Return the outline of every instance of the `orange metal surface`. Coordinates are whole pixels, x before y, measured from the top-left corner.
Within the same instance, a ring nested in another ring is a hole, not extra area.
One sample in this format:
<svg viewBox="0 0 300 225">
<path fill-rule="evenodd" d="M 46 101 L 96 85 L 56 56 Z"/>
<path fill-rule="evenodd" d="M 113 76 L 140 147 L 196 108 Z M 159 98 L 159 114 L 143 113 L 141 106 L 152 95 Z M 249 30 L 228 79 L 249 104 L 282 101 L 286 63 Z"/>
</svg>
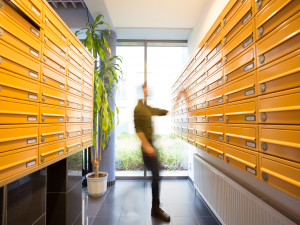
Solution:
<svg viewBox="0 0 300 225">
<path fill-rule="evenodd" d="M 43 63 L 42 64 L 42 72 L 41 83 L 46 84 L 59 89 L 62 90 L 66 90 L 66 76 L 60 73 Z"/>
<path fill-rule="evenodd" d="M 195 141 L 195 143 L 198 149 L 199 148 L 201 150 L 206 151 L 207 141 L 207 139 L 205 138 L 199 137 L 201 136 L 196 136 Z"/>
<path fill-rule="evenodd" d="M 66 140 L 59 140 L 61 141 L 52 142 L 45 144 L 40 145 L 39 148 L 39 160 L 40 164 L 47 162 L 60 156 L 66 153 Z"/>
<path fill-rule="evenodd" d="M 220 124 L 216 124 L 208 123 L 206 126 L 207 137 L 210 139 L 221 141 L 223 142 L 224 140 L 224 135 L 225 129 L 224 125 Z"/>
<path fill-rule="evenodd" d="M 79 110 L 83 108 L 83 103 L 86 104 L 87 104 L 86 102 L 82 102 L 82 99 L 80 97 L 73 95 L 69 93 L 67 95 L 67 107 L 70 108 L 77 109 Z"/>
<path fill-rule="evenodd" d="M 82 133 L 83 134 L 81 129 L 82 125 L 81 123 L 66 123 L 66 137 L 69 138 L 77 137 L 81 137 Z"/>
<path fill-rule="evenodd" d="M 207 91 L 207 92 L 212 90 L 220 86 L 224 83 L 223 78 L 223 70 L 222 68 L 220 69 L 213 74 L 208 77 L 206 81 Z"/>
<path fill-rule="evenodd" d="M 206 63 L 206 67 L 207 73 L 208 76 L 215 72 L 215 71 L 221 67 L 222 67 L 223 64 L 222 59 L 222 50 L 220 50 L 219 53 L 216 54 L 211 60 Z"/>
<path fill-rule="evenodd" d="M 216 106 L 224 103 L 224 87 L 222 86 L 214 90 L 207 93 L 206 95 L 206 99 L 207 107 Z"/>
<path fill-rule="evenodd" d="M 68 69 L 67 76 L 75 81 L 78 81 L 76 82 L 82 83 L 82 78 L 83 76 L 82 71 L 81 71 L 73 66 L 72 64 L 68 63 Z"/>
<path fill-rule="evenodd" d="M 83 123 L 81 124 L 82 134 L 84 135 L 88 134 L 92 134 L 93 130 L 93 123 Z"/>
<path fill-rule="evenodd" d="M 206 148 L 207 154 L 208 152 L 211 156 L 212 155 L 221 160 L 224 161 L 225 158 L 224 155 L 225 146 L 224 143 L 211 140 L 207 139 L 207 144 Z"/>
<path fill-rule="evenodd" d="M 65 75 L 66 75 L 66 64 L 67 66 L 66 60 L 59 55 L 47 46 L 48 45 L 43 44 L 42 47 L 43 55 L 43 59 L 42 59 L 44 63 L 61 73 Z"/>
<path fill-rule="evenodd" d="M 81 142 L 81 137 L 79 136 L 80 137 L 67 138 L 66 141 L 66 150 L 67 152 L 71 152 L 79 149 L 82 147 Z"/>
<path fill-rule="evenodd" d="M 61 124 L 40 124 L 39 127 L 39 135 L 40 143 L 42 144 L 54 141 L 62 140 L 62 139 L 66 138 L 65 129 L 66 131 L 66 126 L 67 125 L 59 123 Z"/>
<path fill-rule="evenodd" d="M 233 18 L 238 10 L 239 10 L 241 6 L 243 6 L 244 1 L 236 0 L 230 0 L 221 13 L 221 15 L 222 23 L 223 27 L 227 26 L 228 22 L 230 22 Z"/>
<path fill-rule="evenodd" d="M 82 121 L 81 114 L 81 110 L 76 110 L 68 108 L 67 107 L 66 112 L 67 119 L 66 119 L 68 123 L 71 122 L 77 122 L 77 123 Z"/>
<path fill-rule="evenodd" d="M 223 123 L 224 121 L 224 107 L 222 106 L 220 107 L 212 107 L 208 108 L 203 112 L 206 112 L 207 122 L 218 123 Z"/>
<path fill-rule="evenodd" d="M 66 108 L 64 107 L 52 106 L 45 104 L 40 104 L 40 123 L 64 123 L 66 120 Z"/>
<path fill-rule="evenodd" d="M 82 122 L 84 122 L 91 123 L 93 120 L 93 112 L 86 111 L 82 111 Z"/>
<path fill-rule="evenodd" d="M 66 61 L 67 55 L 67 45 L 62 39 L 58 37 L 47 27 L 45 27 L 43 31 L 43 37 L 42 39 L 45 44 L 59 55 L 65 59 Z"/>
<path fill-rule="evenodd" d="M 82 136 L 82 147 L 86 148 L 92 146 L 93 139 L 92 134 L 91 132 L 91 134 L 87 134 Z"/>
<path fill-rule="evenodd" d="M 41 91 L 40 102 L 42 103 L 59 106 L 66 106 L 66 92 L 62 90 L 57 89 L 44 84 L 41 84 Z"/>
<path fill-rule="evenodd" d="M 81 84 L 73 80 L 68 77 L 67 80 L 67 92 L 73 94 L 77 95 L 77 96 L 81 97 L 82 93 L 81 92 L 81 88 L 82 90 Z"/>
</svg>

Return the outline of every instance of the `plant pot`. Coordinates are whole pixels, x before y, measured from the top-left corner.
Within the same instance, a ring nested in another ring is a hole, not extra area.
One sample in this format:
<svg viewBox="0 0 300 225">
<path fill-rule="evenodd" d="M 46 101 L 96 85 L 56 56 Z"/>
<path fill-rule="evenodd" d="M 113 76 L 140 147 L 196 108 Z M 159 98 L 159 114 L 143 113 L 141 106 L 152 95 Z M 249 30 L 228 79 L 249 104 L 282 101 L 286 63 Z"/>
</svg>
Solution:
<svg viewBox="0 0 300 225">
<path fill-rule="evenodd" d="M 89 177 L 95 173 L 93 172 L 86 175 L 87 182 L 88 194 L 93 197 L 97 197 L 102 195 L 106 192 L 107 188 L 107 180 L 108 174 L 104 172 L 99 172 L 99 173 L 104 175 L 103 177 L 95 178 L 93 178 Z"/>
</svg>

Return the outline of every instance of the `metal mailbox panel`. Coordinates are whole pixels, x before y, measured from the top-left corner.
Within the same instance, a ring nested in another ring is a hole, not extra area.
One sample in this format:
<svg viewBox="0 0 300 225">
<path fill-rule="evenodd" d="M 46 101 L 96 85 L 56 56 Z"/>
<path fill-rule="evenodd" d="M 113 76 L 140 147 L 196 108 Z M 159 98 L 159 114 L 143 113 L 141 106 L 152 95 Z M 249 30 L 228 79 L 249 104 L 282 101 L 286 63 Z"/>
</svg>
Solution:
<svg viewBox="0 0 300 225">
<path fill-rule="evenodd" d="M 73 64 L 68 63 L 68 73 L 67 73 L 68 75 L 67 76 L 75 81 L 80 82 L 78 83 L 82 83 L 82 71 L 79 70 L 72 65 Z"/>
<path fill-rule="evenodd" d="M 194 93 L 196 93 L 196 96 L 200 96 L 204 94 L 206 91 L 206 82 L 204 79 L 201 83 L 197 83 L 199 84 L 194 88 Z"/>
<path fill-rule="evenodd" d="M 93 132 L 93 123 L 83 123 L 81 124 L 82 134 L 84 135 L 88 134 L 92 134 Z"/>
<path fill-rule="evenodd" d="M 252 20 L 230 41 L 227 44 L 223 49 L 223 54 L 224 64 L 228 63 L 229 62 L 237 56 L 247 48 L 251 46 L 255 43 L 255 35 L 254 37 L 255 23 L 253 18 Z"/>
<path fill-rule="evenodd" d="M 86 76 L 84 73 L 83 76 L 83 86 L 87 87 L 88 88 L 93 89 L 93 82 L 92 77 Z"/>
<path fill-rule="evenodd" d="M 286 55 L 291 52 L 298 50 L 300 47 L 300 30 L 299 26 L 300 22 L 300 12 L 287 20 L 263 38 L 256 43 L 257 57 L 257 63 L 258 67 L 265 65 L 270 62 Z"/>
<path fill-rule="evenodd" d="M 300 124 L 300 88 L 292 89 L 262 96 L 259 97 L 258 105 L 259 113 L 259 123 L 266 123 L 289 124 Z"/>
<path fill-rule="evenodd" d="M 86 122 L 90 123 L 93 122 L 93 112 L 86 111 L 82 111 L 82 122 Z"/>
<path fill-rule="evenodd" d="M 69 93 L 67 95 L 67 107 L 80 110 L 83 108 L 82 101 L 82 99 L 80 97 L 73 95 Z"/>
<path fill-rule="evenodd" d="M 39 96 L 39 92 L 40 86 L 39 82 L 23 77 L 2 69 L 0 69 L 0 74 L 1 78 L 0 83 L 0 96 L 14 98 L 31 101 L 34 102 L 38 102 Z"/>
<path fill-rule="evenodd" d="M 65 132 L 66 128 L 65 124 L 59 123 L 61 124 L 41 124 L 39 125 L 40 143 L 42 144 L 54 141 L 56 141 L 64 139 L 66 137 Z"/>
<path fill-rule="evenodd" d="M 201 150 L 206 151 L 207 141 L 207 139 L 205 138 L 199 137 L 201 136 L 196 136 L 196 140 L 195 143 L 198 149 L 199 148 Z"/>
<path fill-rule="evenodd" d="M 224 121 L 224 107 L 222 106 L 220 107 L 211 107 L 206 109 L 206 112 L 207 122 L 218 123 L 223 123 Z"/>
<path fill-rule="evenodd" d="M 206 110 L 196 110 L 198 111 L 194 111 L 193 115 L 196 117 L 196 122 L 206 122 Z"/>
<path fill-rule="evenodd" d="M 254 14 L 252 8 L 252 2 L 251 0 L 247 0 L 242 6 L 236 13 L 232 19 L 226 23 L 226 25 L 223 29 L 222 35 L 223 33 L 223 39 L 224 45 L 230 41 L 236 34 L 238 32 L 253 18 Z"/>
<path fill-rule="evenodd" d="M 70 49 L 75 53 L 82 59 L 83 55 L 83 54 L 81 53 L 85 51 L 82 45 L 73 34 L 70 34 L 69 37 L 69 49 Z M 89 57 L 90 59 L 90 56 Z"/>
<path fill-rule="evenodd" d="M 223 142 L 224 140 L 224 135 L 225 129 L 224 125 L 220 124 L 216 124 L 208 123 L 206 127 L 207 135 L 208 138 L 211 139 L 221 141 Z"/>
<path fill-rule="evenodd" d="M 0 152 L 4 152 L 12 150 L 31 146 L 36 145 L 39 143 L 38 136 L 38 126 L 36 125 L 0 125 Z"/>
<path fill-rule="evenodd" d="M 207 76 L 208 75 L 209 75 L 213 73 L 223 65 L 222 58 L 222 50 L 220 50 L 219 53 L 216 54 L 211 60 L 206 63 Z"/>
<path fill-rule="evenodd" d="M 82 85 L 77 82 L 73 80 L 68 77 L 67 80 L 67 89 L 68 93 L 74 94 L 81 97 L 81 89 L 82 87 L 80 86 Z"/>
<path fill-rule="evenodd" d="M 206 123 L 197 123 L 195 127 L 196 133 L 198 136 L 206 137 L 207 136 L 206 127 L 207 126 Z"/>
<path fill-rule="evenodd" d="M 212 90 L 222 85 L 223 83 L 223 69 L 221 68 L 209 77 L 207 78 L 206 83 L 207 88 L 207 92 Z"/>
<path fill-rule="evenodd" d="M 70 63 L 80 70 L 82 70 L 82 58 L 75 53 L 70 49 L 69 48 L 68 55 L 68 59 L 69 63 Z"/>
<path fill-rule="evenodd" d="M 257 0 L 255 1 L 255 5 L 254 10 L 255 8 L 255 14 L 256 14 L 261 10 L 265 7 L 264 6 L 268 4 L 271 0 Z"/>
<path fill-rule="evenodd" d="M 225 148 L 225 154 L 226 162 L 232 166 L 233 166 L 242 171 L 255 177 L 258 177 L 259 173 L 259 153 L 242 148 L 230 146 L 231 145 L 226 145 Z"/>
<path fill-rule="evenodd" d="M 67 44 L 53 33 L 49 28 L 45 27 L 44 29 L 43 36 L 43 42 L 51 49 L 66 60 L 67 54 Z"/>
<path fill-rule="evenodd" d="M 257 101 L 256 97 L 251 99 L 235 102 L 230 104 L 226 104 L 224 107 L 224 111 L 225 119 L 227 123 L 257 123 Z"/>
<path fill-rule="evenodd" d="M 300 163 L 300 126 L 280 125 L 259 125 L 259 151 L 264 153 L 273 155 L 278 157 L 297 162 Z"/>
<path fill-rule="evenodd" d="M 74 138 L 70 138 L 66 139 L 66 152 L 71 152 L 77 150 L 79 150 L 81 147 L 81 137 L 72 137 Z"/>
<path fill-rule="evenodd" d="M 75 110 L 68 108 L 66 110 L 67 122 L 77 122 L 77 123 L 82 121 L 81 118 L 82 120 L 81 115 L 81 110 Z"/>
<path fill-rule="evenodd" d="M 66 90 L 66 77 L 60 73 L 59 73 L 50 67 L 43 63 L 42 64 L 42 73 L 41 82 L 43 83 L 59 89 L 62 90 Z"/>
<path fill-rule="evenodd" d="M 67 138 L 71 138 L 80 136 L 80 138 L 83 133 L 82 134 L 81 128 L 82 124 L 80 123 L 66 123 L 66 136 Z"/>
<path fill-rule="evenodd" d="M 266 6 L 259 11 L 256 16 L 257 40 L 263 37 L 274 29 L 294 14 L 298 12 L 300 10 L 300 6 L 298 1 L 296 0 L 273 0 L 275 1 L 270 1 Z"/>
<path fill-rule="evenodd" d="M 93 102 L 94 101 L 90 100 L 83 99 L 82 102 L 82 110 L 87 111 L 93 111 Z"/>
<path fill-rule="evenodd" d="M 207 93 L 206 96 L 207 107 L 216 106 L 224 103 L 224 87 L 222 86 L 214 90 Z"/>
<path fill-rule="evenodd" d="M 188 133 L 191 134 L 196 134 L 196 124 L 194 123 L 190 123 L 192 122 L 188 123 Z"/>
<path fill-rule="evenodd" d="M 203 95 L 201 96 L 197 98 L 196 98 L 195 102 L 197 109 L 205 108 L 206 106 L 206 95 Z"/>
<path fill-rule="evenodd" d="M 225 101 L 228 102 L 232 102 L 245 99 L 250 98 L 257 96 L 256 77 L 256 71 L 252 71 L 252 72 L 245 75 L 230 82 L 225 84 L 224 89 Z"/>
<path fill-rule="evenodd" d="M 47 45 L 43 44 L 43 62 L 54 69 L 65 75 L 66 75 L 66 66 L 67 64 L 65 60 L 51 49 L 47 46 Z"/>
<path fill-rule="evenodd" d="M 207 152 L 208 153 L 213 156 L 214 156 L 219 159 L 223 161 L 224 161 L 224 153 L 225 147 L 224 143 L 215 141 L 208 139 L 207 140 L 207 144 L 206 148 Z"/>
<path fill-rule="evenodd" d="M 217 19 L 212 26 L 208 32 L 205 38 L 207 38 L 206 43 L 205 41 L 205 46 L 210 46 L 211 44 L 220 33 L 221 29 L 221 23 L 220 19 Z M 205 48 L 205 52 L 207 52 L 206 50 Z M 206 53 L 205 55 L 207 55 Z"/>
<path fill-rule="evenodd" d="M 37 164 L 38 166 L 38 146 L 36 145 L 37 146 L 33 146 L 16 150 L 0 153 L 0 180 L 3 180 L 7 178 L 11 177 L 29 169 L 34 168 Z"/>
<path fill-rule="evenodd" d="M 41 97 L 40 102 L 47 104 L 59 106 L 66 106 L 66 92 L 62 90 L 48 86 L 44 84 L 41 84 Z"/>
<path fill-rule="evenodd" d="M 11 45 L 4 42 L 0 39 L 0 53 L 1 51 L 0 62 L 1 68 L 23 75 L 32 79 L 39 80 L 40 72 L 40 61 L 37 59 L 26 54 L 15 47 Z"/>
<path fill-rule="evenodd" d="M 268 184 L 277 188 L 282 191 L 287 193 L 295 198 L 300 199 L 300 168 L 299 163 L 296 163 L 275 157 L 269 156 L 265 154 L 260 154 L 260 162 L 261 168 L 260 179 Z"/>
<path fill-rule="evenodd" d="M 248 125 L 238 124 L 236 125 L 232 124 L 228 124 L 226 125 L 225 126 L 225 139 L 227 143 L 237 146 L 245 148 L 252 150 L 257 150 L 258 148 L 258 126 L 256 125 Z"/>
<path fill-rule="evenodd" d="M 93 100 L 93 89 L 92 89 L 89 87 L 82 86 L 82 97 L 89 100 Z"/>
<path fill-rule="evenodd" d="M 66 108 L 64 107 L 52 106 L 45 104 L 40 104 L 40 115 L 41 113 L 40 119 L 40 123 L 63 123 L 67 120 L 65 120 Z"/>
<path fill-rule="evenodd" d="M 238 57 L 233 60 L 229 63 L 224 66 L 224 78 L 225 82 L 229 82 L 239 77 L 256 69 L 255 51 L 255 47 L 253 44 L 253 46 L 247 49 Z"/>
<path fill-rule="evenodd" d="M 0 97 L 0 124 L 4 124 L 33 123 L 37 123 L 39 118 L 39 105 L 38 103 L 25 101 L 14 99 L 4 97 Z"/>
<path fill-rule="evenodd" d="M 39 145 L 39 160 L 40 164 L 44 163 L 59 157 L 65 154 L 65 138 L 64 140 L 56 141 L 57 142 L 52 142 L 45 144 Z"/>
<path fill-rule="evenodd" d="M 262 67 L 258 68 L 257 72 L 257 76 L 259 87 L 259 91 L 261 94 L 265 94 L 288 89 L 295 88 L 300 86 L 300 68 L 299 64 L 300 60 L 300 50 L 291 53 Z"/>
<path fill-rule="evenodd" d="M 83 135 L 82 138 L 82 147 L 85 148 L 92 146 L 93 138 L 92 134 L 85 134 L 87 135 Z"/>
<path fill-rule="evenodd" d="M 206 55 L 206 60 L 208 61 L 214 56 L 215 56 L 222 47 L 222 44 L 220 32 L 219 34 L 208 46 L 205 50 L 204 54 Z"/>
<path fill-rule="evenodd" d="M 234 17 L 236 13 L 239 9 L 242 5 L 243 6 L 244 1 L 234 0 L 230 1 L 229 1 L 227 5 L 225 7 L 221 14 L 221 16 L 223 27 L 227 26 L 228 22 Z"/>
<path fill-rule="evenodd" d="M 94 68 L 94 59 L 92 55 L 90 55 L 90 53 L 85 49 L 84 48 L 82 52 L 83 54 L 83 62 L 87 63 L 91 68 Z"/>
<path fill-rule="evenodd" d="M 84 74 L 92 80 L 94 72 L 94 68 L 90 67 L 89 64 L 88 64 L 84 62 L 83 65 L 83 70 Z"/>
</svg>

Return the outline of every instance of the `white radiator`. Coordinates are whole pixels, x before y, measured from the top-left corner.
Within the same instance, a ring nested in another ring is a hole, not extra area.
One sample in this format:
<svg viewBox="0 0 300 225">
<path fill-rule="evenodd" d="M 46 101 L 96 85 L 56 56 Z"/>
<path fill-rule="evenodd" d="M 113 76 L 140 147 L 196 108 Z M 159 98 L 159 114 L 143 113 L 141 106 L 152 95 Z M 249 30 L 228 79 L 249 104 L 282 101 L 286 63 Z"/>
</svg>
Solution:
<svg viewBox="0 0 300 225">
<path fill-rule="evenodd" d="M 222 224 L 233 225 L 294 225 L 296 224 L 281 214 L 273 208 L 226 176 L 196 155 L 194 155 L 194 184 L 195 188 L 206 202 Z"/>
</svg>

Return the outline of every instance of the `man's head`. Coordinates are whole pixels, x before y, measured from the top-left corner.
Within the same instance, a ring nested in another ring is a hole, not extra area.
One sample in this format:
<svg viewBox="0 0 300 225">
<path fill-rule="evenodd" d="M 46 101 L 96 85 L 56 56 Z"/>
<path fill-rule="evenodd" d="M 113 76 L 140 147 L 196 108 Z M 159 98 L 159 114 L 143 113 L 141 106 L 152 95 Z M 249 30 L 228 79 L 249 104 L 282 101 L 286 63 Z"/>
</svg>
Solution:
<svg viewBox="0 0 300 225">
<path fill-rule="evenodd" d="M 148 92 L 147 85 L 146 84 L 142 84 L 144 85 L 142 86 L 145 99 L 147 96 L 148 98 Z"/>
</svg>

